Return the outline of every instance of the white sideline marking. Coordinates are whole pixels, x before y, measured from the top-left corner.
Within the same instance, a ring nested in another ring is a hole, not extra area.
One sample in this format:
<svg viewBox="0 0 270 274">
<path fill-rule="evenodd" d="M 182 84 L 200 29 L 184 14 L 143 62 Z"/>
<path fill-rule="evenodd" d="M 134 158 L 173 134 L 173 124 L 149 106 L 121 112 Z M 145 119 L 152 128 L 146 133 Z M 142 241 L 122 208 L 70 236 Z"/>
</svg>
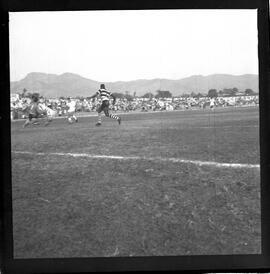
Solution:
<svg viewBox="0 0 270 274">
<path fill-rule="evenodd" d="M 232 126 L 200 126 L 196 127 L 195 125 L 194 128 L 216 128 L 216 129 L 223 128 L 257 128 L 260 126 L 258 125 L 245 125 L 247 126 L 235 125 L 236 126 L 230 125 Z M 189 127 L 192 128 L 193 128 L 193 127 Z"/>
<path fill-rule="evenodd" d="M 231 168 L 252 168 L 259 169 L 261 165 L 257 164 L 253 164 L 233 163 L 222 163 L 211 161 L 207 161 L 191 160 L 175 158 L 150 157 L 130 156 L 124 156 L 102 155 L 97 155 L 82 153 L 70 153 L 50 152 L 48 153 L 40 152 L 18 151 L 14 151 L 11 153 L 19 154 L 23 154 L 41 156 L 52 156 L 50 155 L 58 156 L 62 156 L 81 157 L 99 159 L 104 159 L 127 160 L 140 160 L 155 161 L 164 162 L 183 163 L 187 163 L 202 166 L 226 167 Z"/>
</svg>

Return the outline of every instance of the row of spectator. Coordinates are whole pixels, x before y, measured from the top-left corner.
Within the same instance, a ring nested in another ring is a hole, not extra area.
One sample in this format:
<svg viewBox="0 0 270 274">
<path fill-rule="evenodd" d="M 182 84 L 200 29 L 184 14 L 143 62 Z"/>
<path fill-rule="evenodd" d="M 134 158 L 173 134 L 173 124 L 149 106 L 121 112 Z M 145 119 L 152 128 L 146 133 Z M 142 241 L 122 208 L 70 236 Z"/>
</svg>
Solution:
<svg viewBox="0 0 270 274">
<path fill-rule="evenodd" d="M 199 98 L 191 97 L 183 98 L 164 98 L 158 99 L 154 98 L 150 99 L 146 98 L 135 98 L 129 102 L 127 99 L 116 99 L 116 105 L 110 104 L 111 111 L 116 112 L 139 111 L 155 111 L 168 110 L 166 111 L 179 110 L 201 108 L 205 108 L 209 107 L 210 101 L 210 97 L 203 97 Z M 215 105 L 217 107 L 235 106 L 254 105 L 259 105 L 259 99 L 258 94 L 254 96 L 226 97 L 218 97 L 214 99 Z M 11 110 L 13 119 L 22 118 L 26 117 L 28 108 L 32 100 L 28 98 L 19 98 L 11 102 Z M 94 99 L 71 99 L 76 101 L 76 108 L 78 112 L 95 112 L 100 104 L 100 100 L 96 98 Z M 66 104 L 68 100 L 62 99 L 45 99 L 41 98 L 40 102 L 45 104 L 56 112 L 58 116 L 65 115 L 67 108 Z"/>
</svg>

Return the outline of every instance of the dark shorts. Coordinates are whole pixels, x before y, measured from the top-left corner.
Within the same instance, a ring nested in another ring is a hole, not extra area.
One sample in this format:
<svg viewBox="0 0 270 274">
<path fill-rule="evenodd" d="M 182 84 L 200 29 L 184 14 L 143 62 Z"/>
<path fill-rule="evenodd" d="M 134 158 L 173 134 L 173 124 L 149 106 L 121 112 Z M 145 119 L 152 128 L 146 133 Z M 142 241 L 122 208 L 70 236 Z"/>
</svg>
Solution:
<svg viewBox="0 0 270 274">
<path fill-rule="evenodd" d="M 38 113 L 29 113 L 29 116 L 28 117 L 30 121 L 34 118 L 35 119 L 41 118 L 44 117 L 42 114 Z"/>
<path fill-rule="evenodd" d="M 28 117 L 30 121 L 31 120 L 34 118 L 40 118 L 41 115 L 39 114 L 41 114 L 37 104 L 32 104 L 34 105 L 31 105 Z"/>
<path fill-rule="evenodd" d="M 104 111 L 105 115 L 108 116 L 109 114 L 109 102 L 110 101 L 106 100 L 105 101 L 104 100 L 98 109 L 97 112 L 100 113 L 103 111 Z"/>
</svg>

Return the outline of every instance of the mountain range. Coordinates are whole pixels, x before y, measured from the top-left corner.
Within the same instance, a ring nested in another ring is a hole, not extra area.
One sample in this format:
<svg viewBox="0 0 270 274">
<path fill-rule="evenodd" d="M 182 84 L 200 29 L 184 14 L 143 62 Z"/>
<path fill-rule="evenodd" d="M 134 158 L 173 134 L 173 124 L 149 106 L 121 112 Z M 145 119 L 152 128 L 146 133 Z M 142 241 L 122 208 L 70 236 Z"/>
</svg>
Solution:
<svg viewBox="0 0 270 274">
<path fill-rule="evenodd" d="M 163 79 L 150 79 L 152 80 L 143 79 L 128 81 L 103 82 L 108 90 L 113 92 L 126 93 L 127 91 L 132 95 L 136 92 L 136 96 L 141 96 L 149 92 L 156 94 L 156 90 L 168 90 L 175 96 L 194 92 L 207 93 L 209 89 L 217 89 L 217 91 L 227 88 L 238 88 L 238 90 L 243 91 L 248 88 L 252 89 L 253 91 L 258 92 L 258 75 L 252 74 L 246 74 L 237 76 L 228 74 L 214 74 L 206 76 L 195 75 L 177 80 Z M 36 72 L 33 72 L 26 75 L 27 76 L 19 81 L 11 82 L 10 89 L 11 93 L 22 93 L 23 89 L 27 89 L 28 92 L 37 92 L 41 95 L 48 98 L 56 98 L 62 96 L 72 96 L 70 97 L 82 96 L 87 97 L 93 95 L 99 88 L 101 82 L 85 78 L 79 75 L 71 73 L 65 73 L 60 75 L 52 74 L 48 74 Z"/>
</svg>

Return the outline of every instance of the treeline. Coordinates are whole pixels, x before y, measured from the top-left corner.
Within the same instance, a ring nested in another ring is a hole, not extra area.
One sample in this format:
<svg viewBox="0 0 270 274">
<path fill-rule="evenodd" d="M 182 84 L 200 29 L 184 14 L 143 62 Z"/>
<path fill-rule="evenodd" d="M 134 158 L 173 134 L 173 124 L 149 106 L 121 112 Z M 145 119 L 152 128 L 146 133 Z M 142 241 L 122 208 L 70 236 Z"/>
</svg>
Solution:
<svg viewBox="0 0 270 274">
<path fill-rule="evenodd" d="M 42 96 L 37 92 L 31 92 L 27 91 L 27 90 L 25 87 L 21 93 L 19 93 L 19 96 L 22 98 L 29 98 L 31 99 L 33 97 L 43 98 L 43 96 Z"/>
<path fill-rule="evenodd" d="M 225 88 L 222 90 L 217 91 L 216 89 L 211 89 L 206 93 L 202 93 L 198 92 L 198 93 L 193 92 L 189 93 L 185 93 L 181 95 L 177 96 L 173 96 L 171 92 L 166 90 L 157 90 L 155 95 L 154 93 L 148 92 L 146 93 L 142 96 L 137 97 L 136 94 L 135 92 L 132 97 L 129 93 L 130 92 L 125 92 L 125 94 L 121 93 L 114 93 L 117 99 L 118 98 L 126 98 L 127 100 L 131 100 L 135 98 L 146 98 L 151 99 L 155 98 L 157 99 L 162 98 L 183 97 L 185 98 L 190 97 L 197 98 L 206 97 L 231 96 L 235 96 L 239 94 L 239 92 L 238 88 L 233 87 L 235 88 Z M 242 92 L 243 95 L 253 95 L 257 94 L 256 92 L 249 88 Z"/>
<path fill-rule="evenodd" d="M 240 93 L 239 92 L 238 88 L 234 88 L 226 88 L 222 90 L 217 91 L 216 89 L 210 89 L 207 94 L 201 93 L 200 92 L 196 93 L 195 92 L 187 93 L 182 94 L 181 97 L 187 98 L 188 97 L 199 98 L 208 96 L 209 97 L 228 96 L 235 96 Z M 170 91 L 167 91 L 157 90 L 155 95 L 151 93 L 147 93 L 144 95 L 140 97 L 144 98 L 172 98 L 173 96 Z M 251 89 L 248 88 L 241 94 L 246 95 L 253 95 L 257 94 L 256 92 Z"/>
<path fill-rule="evenodd" d="M 234 87 L 235 88 L 226 88 L 222 90 L 217 91 L 216 89 L 210 89 L 208 92 L 208 97 L 229 96 L 235 96 L 239 94 L 239 92 L 238 88 Z M 254 95 L 257 93 L 251 89 L 247 88 L 249 89 L 245 89 L 245 91 L 240 94 L 242 94 L 247 96 Z"/>
<path fill-rule="evenodd" d="M 238 88 L 234 87 L 235 88 L 225 88 L 222 90 L 217 91 L 216 89 L 211 89 L 206 93 L 202 93 L 198 92 L 198 93 L 193 92 L 189 93 L 185 93 L 181 95 L 177 96 L 173 96 L 171 92 L 167 90 L 157 90 L 154 94 L 150 92 L 148 92 L 141 96 L 136 96 L 136 92 L 135 92 L 131 95 L 129 91 L 125 91 L 125 93 L 123 93 L 117 92 L 113 93 L 116 98 L 123 99 L 128 99 L 126 100 L 131 101 L 135 98 L 146 98 L 150 99 L 157 98 L 155 99 L 164 98 L 181 97 L 186 98 L 191 97 L 195 98 L 199 98 L 209 96 L 207 97 L 230 96 L 235 96 L 240 93 L 239 92 Z M 36 92 L 32 93 L 27 91 L 28 90 L 24 88 L 22 92 L 23 93 L 18 94 L 23 98 L 32 98 L 33 95 L 38 97 L 43 98 L 40 94 Z M 249 88 L 243 92 L 241 93 L 248 96 L 249 95 L 253 95 L 257 94 L 256 92 Z M 84 99 L 85 97 L 79 96 L 74 97 L 77 99 Z M 62 96 L 58 98 L 60 99 L 64 99 L 68 97 L 66 97 Z M 86 99 L 88 99 L 91 97 L 86 97 Z"/>
</svg>

